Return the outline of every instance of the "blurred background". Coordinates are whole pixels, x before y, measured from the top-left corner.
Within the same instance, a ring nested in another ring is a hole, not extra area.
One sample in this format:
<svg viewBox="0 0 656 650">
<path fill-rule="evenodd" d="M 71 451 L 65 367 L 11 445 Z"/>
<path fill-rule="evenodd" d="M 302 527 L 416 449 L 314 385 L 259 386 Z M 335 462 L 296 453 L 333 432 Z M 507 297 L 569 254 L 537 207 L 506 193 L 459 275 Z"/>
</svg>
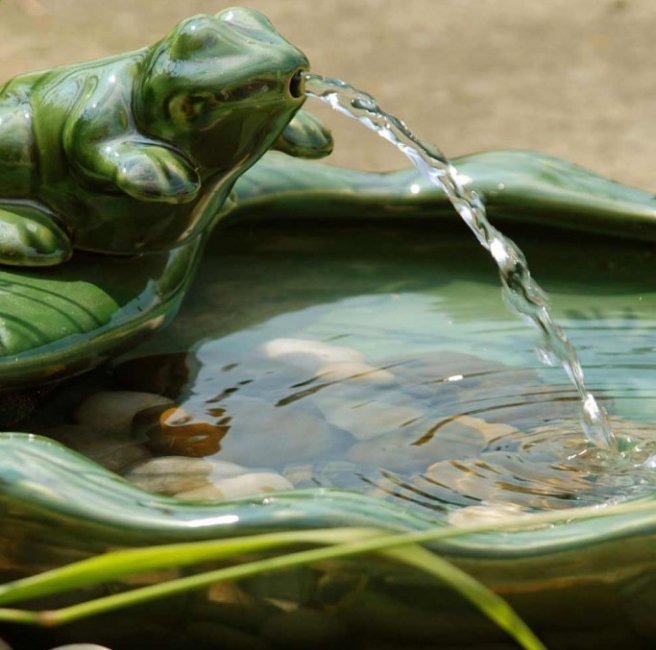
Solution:
<svg viewBox="0 0 656 650">
<path fill-rule="evenodd" d="M 534 149 L 558 155 L 629 184 L 656 191 L 656 151 L 652 123 L 656 107 L 655 53 L 656 3 L 649 0 L 542 0 L 538 3 L 519 0 L 331 0 L 321 3 L 304 0 L 249 0 L 244 3 L 267 14 L 279 31 L 307 54 L 315 72 L 341 78 L 375 95 L 383 107 L 403 118 L 417 134 L 440 146 L 448 156 L 502 148 Z M 218 0 L 3 0 L 0 4 L 0 78 L 5 79 L 17 73 L 142 47 L 161 38 L 179 19 L 198 13 L 214 13 L 236 2 Z M 324 115 L 336 134 L 337 146 L 332 163 L 379 171 L 406 166 L 399 154 L 360 127 L 315 105 L 315 111 Z"/>
</svg>

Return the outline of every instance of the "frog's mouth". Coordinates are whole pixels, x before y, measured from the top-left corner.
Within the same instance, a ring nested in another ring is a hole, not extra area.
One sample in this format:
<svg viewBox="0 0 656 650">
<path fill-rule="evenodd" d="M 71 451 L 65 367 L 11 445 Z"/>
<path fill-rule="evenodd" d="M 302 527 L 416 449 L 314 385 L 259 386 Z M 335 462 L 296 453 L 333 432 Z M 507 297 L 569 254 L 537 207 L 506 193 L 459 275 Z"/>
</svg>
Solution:
<svg viewBox="0 0 656 650">
<path fill-rule="evenodd" d="M 291 96 L 296 99 L 299 99 L 305 96 L 305 76 L 307 71 L 303 69 L 298 69 L 292 76 L 289 83 L 288 89 Z"/>
</svg>

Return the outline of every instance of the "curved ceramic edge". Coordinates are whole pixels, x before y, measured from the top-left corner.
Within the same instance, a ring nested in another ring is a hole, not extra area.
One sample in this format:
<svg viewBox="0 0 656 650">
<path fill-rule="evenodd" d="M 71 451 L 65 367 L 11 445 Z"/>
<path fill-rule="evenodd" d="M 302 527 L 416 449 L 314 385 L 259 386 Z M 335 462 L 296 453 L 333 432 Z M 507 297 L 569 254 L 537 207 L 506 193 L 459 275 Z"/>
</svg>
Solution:
<svg viewBox="0 0 656 650">
<path fill-rule="evenodd" d="M 204 241 L 197 238 L 169 253 L 129 259 L 85 257 L 72 262 L 54 278 L 41 271 L 0 272 L 0 292 L 5 282 L 13 299 L 0 302 L 0 364 L 1 390 L 9 390 L 54 380 L 91 369 L 163 325 L 174 316 L 197 267 Z M 25 286 L 20 302 L 16 296 L 18 282 Z M 61 317 L 62 324 L 54 322 Z"/>
<path fill-rule="evenodd" d="M 495 151 L 466 156 L 453 160 L 464 183 L 469 184 L 483 196 L 492 220 L 502 222 L 509 221 L 560 229 L 600 233 L 626 238 L 656 241 L 656 199 L 649 192 L 625 186 L 558 158 L 530 151 Z M 255 217 L 259 219 L 289 217 L 297 219 L 338 218 L 364 218 L 375 219 L 415 217 L 429 219 L 455 219 L 455 213 L 443 193 L 414 169 L 383 173 L 369 173 L 294 159 L 271 151 L 240 179 L 235 187 L 237 200 L 230 215 L 234 218 Z"/>
<path fill-rule="evenodd" d="M 190 282 L 202 248 L 201 236 L 172 252 L 127 259 L 81 256 L 53 271 L 43 270 L 0 270 L 0 292 L 11 299 L 0 300 L 0 375 L 4 392 L 88 370 L 128 346 L 173 316 Z M 617 236 L 656 240 L 656 201 L 646 192 L 623 186 L 563 161 L 536 153 L 511 151 L 473 155 L 456 160 L 460 173 L 484 195 L 494 219 L 526 219 L 527 223 L 613 234 Z M 451 207 L 441 193 L 411 169 L 378 175 L 298 160 L 271 152 L 238 182 L 234 199 L 216 219 L 290 217 L 317 220 L 323 218 L 387 218 L 391 217 L 454 218 Z"/>
<path fill-rule="evenodd" d="M 88 549 L 111 545 L 158 544 L 176 541 L 189 541 L 277 530 L 345 526 L 382 528 L 392 530 L 420 530 L 444 524 L 394 504 L 359 494 L 325 489 L 285 492 L 221 503 L 189 503 L 144 492 L 78 454 L 49 439 L 29 434 L 0 433 L 0 515 L 4 523 L 0 544 L 6 544 L 30 522 L 30 537 L 41 536 Z M 594 545 L 656 535 L 656 501 L 653 510 L 631 515 L 620 515 L 520 531 L 478 534 L 467 539 L 454 539 L 429 545 L 448 555 L 480 561 L 522 559 L 589 550 Z"/>
</svg>

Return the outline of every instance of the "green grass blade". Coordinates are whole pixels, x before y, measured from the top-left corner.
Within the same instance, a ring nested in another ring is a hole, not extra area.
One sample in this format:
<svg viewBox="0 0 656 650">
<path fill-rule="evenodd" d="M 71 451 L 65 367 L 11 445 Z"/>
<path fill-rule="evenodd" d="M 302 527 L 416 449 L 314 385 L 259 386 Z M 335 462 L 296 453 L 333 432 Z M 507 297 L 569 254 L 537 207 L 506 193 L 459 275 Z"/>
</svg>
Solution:
<svg viewBox="0 0 656 650">
<path fill-rule="evenodd" d="M 223 559 L 246 553 L 302 544 L 333 544 L 361 539 L 365 543 L 358 552 L 373 552 L 396 545 L 453 539 L 474 534 L 531 528 L 562 522 L 650 512 L 656 511 L 656 503 L 642 501 L 603 507 L 591 507 L 536 514 L 492 523 L 459 527 L 442 527 L 406 533 L 393 533 L 374 529 L 352 528 L 332 528 L 304 531 L 292 531 L 201 542 L 190 542 L 108 552 L 102 555 L 0 586 L 0 604 L 7 604 L 41 596 L 59 593 L 108 581 L 146 571 L 186 566 L 208 560 Z"/>
<path fill-rule="evenodd" d="M 384 554 L 420 569 L 438 578 L 457 591 L 499 627 L 505 630 L 510 635 L 526 650 L 547 650 L 532 631 L 506 601 L 477 580 L 442 558 L 419 546 L 413 545 L 387 550 Z"/>
<path fill-rule="evenodd" d="M 0 605 L 46 596 L 116 580 L 128 576 L 155 570 L 183 567 L 211 560 L 219 560 L 249 553 L 305 544 L 329 545 L 372 538 L 380 538 L 382 532 L 375 529 L 338 528 L 303 531 L 294 531 L 197 542 L 190 542 L 124 550 L 114 551 L 32 576 L 14 581 L 0 586 Z"/>
<path fill-rule="evenodd" d="M 272 572 L 325 560 L 338 558 L 359 553 L 366 542 L 354 542 L 293 553 L 250 562 L 148 586 L 92 600 L 57 610 L 37 612 L 26 612 L 22 610 L 0 609 L 0 620 L 9 620 L 16 622 L 37 623 L 46 626 L 62 625 L 91 616 L 107 613 L 114 610 L 206 587 L 221 581 L 235 580 L 267 572 Z M 538 640 L 505 601 L 480 583 L 441 558 L 420 547 L 412 546 L 408 548 L 382 550 L 383 554 L 422 569 L 441 579 L 460 592 L 487 616 L 502 627 L 527 650 L 545 650 Z"/>
<path fill-rule="evenodd" d="M 563 522 L 651 512 L 656 511 L 656 502 L 641 501 L 600 508 L 594 507 L 532 515 L 493 523 L 455 528 L 438 528 L 401 534 L 360 528 L 325 529 L 277 533 L 203 542 L 184 543 L 113 552 L 5 585 L 0 592 L 5 603 L 40 594 L 55 594 L 80 586 L 85 586 L 152 569 L 187 565 L 206 560 L 225 558 L 255 550 L 261 551 L 307 543 L 334 545 L 253 562 L 133 590 L 54 611 L 36 612 L 17 609 L 0 609 L 0 620 L 47 625 L 56 625 L 107 611 L 205 586 L 221 580 L 229 580 L 333 558 L 351 556 L 359 553 L 380 552 L 390 555 L 405 545 L 463 537 L 474 534 L 510 530 L 516 531 Z M 502 626 L 527 642 L 535 642 L 506 610 L 498 607 L 499 596 L 497 601 L 486 600 L 486 614 L 493 613 L 507 622 Z M 427 551 L 427 557 L 438 558 Z M 452 567 L 458 572 L 458 576 L 467 575 Z"/>
</svg>

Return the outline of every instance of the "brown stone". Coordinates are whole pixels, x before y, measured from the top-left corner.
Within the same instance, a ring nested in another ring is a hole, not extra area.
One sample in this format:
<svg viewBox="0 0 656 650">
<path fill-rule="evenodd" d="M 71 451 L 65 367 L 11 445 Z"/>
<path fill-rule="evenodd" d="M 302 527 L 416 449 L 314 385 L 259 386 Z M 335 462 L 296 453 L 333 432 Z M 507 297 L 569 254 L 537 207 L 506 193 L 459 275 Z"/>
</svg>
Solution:
<svg viewBox="0 0 656 650">
<path fill-rule="evenodd" d="M 219 420 L 214 423 L 198 419 L 179 407 L 158 406 L 139 412 L 133 419 L 132 430 L 135 435 L 145 437 L 147 446 L 156 454 L 177 455 L 201 457 L 217 453 L 221 447 L 221 441 L 230 428 L 230 418 L 223 409 L 215 409 L 223 412 L 213 414 Z"/>
</svg>

